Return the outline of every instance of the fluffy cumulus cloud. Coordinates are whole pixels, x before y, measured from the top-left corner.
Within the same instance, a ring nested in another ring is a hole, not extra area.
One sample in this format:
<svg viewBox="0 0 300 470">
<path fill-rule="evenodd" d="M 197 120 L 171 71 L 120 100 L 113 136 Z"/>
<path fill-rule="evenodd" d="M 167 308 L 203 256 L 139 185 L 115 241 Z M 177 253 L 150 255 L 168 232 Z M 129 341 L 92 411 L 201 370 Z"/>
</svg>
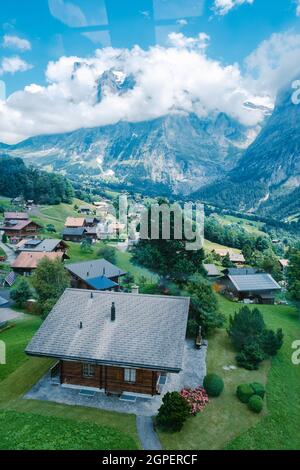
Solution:
<svg viewBox="0 0 300 470">
<path fill-rule="evenodd" d="M 13 143 L 32 135 L 70 131 L 83 127 L 89 127 L 112 124 L 122 120 L 134 122 L 157 118 L 170 113 L 193 112 L 202 117 L 212 112 L 224 112 L 246 125 L 254 125 L 261 120 L 260 110 L 249 110 L 244 105 L 245 101 L 255 101 L 255 96 L 247 89 L 247 85 L 237 64 L 225 66 L 207 57 L 205 47 L 209 37 L 201 33 L 197 39 L 185 38 L 181 33 L 170 35 L 170 47 L 165 48 L 157 46 L 145 51 L 137 47 L 130 50 L 122 50 L 110 48 L 97 50 L 94 57 L 89 58 L 71 57 L 63 57 L 56 62 L 50 62 L 46 71 L 48 86 L 43 87 L 33 84 L 14 94 L 0 104 L 0 141 Z M 100 78 L 104 72 L 110 70 L 119 82 L 125 75 L 133 78 L 135 85 L 123 93 L 116 93 L 113 87 L 107 87 L 101 101 L 97 100 L 97 88 Z"/>
<path fill-rule="evenodd" d="M 215 0 L 214 3 L 214 8 L 217 14 L 221 15 L 225 15 L 231 10 L 234 8 L 243 4 L 251 4 L 255 1 L 253 0 Z"/>
<path fill-rule="evenodd" d="M 279 89 L 286 85 L 292 79 L 298 77 L 300 70 L 299 58 L 300 56 L 300 35 L 291 31 L 289 32 L 273 34 L 268 40 L 263 41 L 260 45 L 246 60 L 246 65 L 249 77 L 257 93 L 264 94 L 268 93 L 273 99 Z"/>
<path fill-rule="evenodd" d="M 3 75 L 8 73 L 13 74 L 17 73 L 18 72 L 24 72 L 31 69 L 33 67 L 32 66 L 18 56 L 13 56 L 15 57 L 5 57 L 1 59 L 0 64 L 0 75 Z"/>
<path fill-rule="evenodd" d="M 3 40 L 3 47 L 6 48 L 10 48 L 17 49 L 21 51 L 27 51 L 31 50 L 31 45 L 30 41 L 21 38 L 17 36 L 11 35 L 4 35 Z"/>
<path fill-rule="evenodd" d="M 136 122 L 153 119 L 172 113 L 195 113 L 200 117 L 205 117 L 209 114 L 223 112 L 245 125 L 254 126 L 260 123 L 263 117 L 261 107 L 245 106 L 248 101 L 260 105 L 272 104 L 277 91 L 289 75 L 293 76 L 300 50 L 300 37 L 291 33 L 284 35 L 274 35 L 248 57 L 243 73 L 238 64 L 226 65 L 210 58 L 207 53 L 209 38 L 204 32 L 193 38 L 189 38 L 180 33 L 171 33 L 168 47 L 155 46 L 146 51 L 136 46 L 132 50 L 108 48 L 96 50 L 94 56 L 88 58 L 74 57 L 61 57 L 58 61 L 49 63 L 46 72 L 47 86 L 32 84 L 13 94 L 5 101 L 0 101 L 0 142 L 14 143 L 33 135 L 48 134 L 72 131 L 84 127 L 91 127 L 114 124 L 120 121 Z M 12 65 L 10 72 L 15 71 Z M 6 63 L 5 68 L 10 69 Z"/>
</svg>

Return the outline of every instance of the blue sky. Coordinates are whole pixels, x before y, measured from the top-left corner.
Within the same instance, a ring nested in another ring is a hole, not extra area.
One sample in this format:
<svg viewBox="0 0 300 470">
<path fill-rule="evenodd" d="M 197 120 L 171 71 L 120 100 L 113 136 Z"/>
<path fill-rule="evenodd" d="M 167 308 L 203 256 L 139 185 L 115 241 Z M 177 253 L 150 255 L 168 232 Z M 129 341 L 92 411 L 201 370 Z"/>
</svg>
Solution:
<svg viewBox="0 0 300 470">
<path fill-rule="evenodd" d="M 300 19 L 296 15 L 296 0 L 255 0 L 253 4 L 245 4 L 234 8 L 225 15 L 213 14 L 213 0 L 78 0 L 12 0 L 6 1 L 2 0 L 0 26 L 0 37 L 6 35 L 16 35 L 21 38 L 26 38 L 31 44 L 31 49 L 23 52 L 7 48 L 0 50 L 0 56 L 13 56 L 17 54 L 32 66 L 30 70 L 20 73 L 8 74 L 4 76 L 8 94 L 33 82 L 41 84 L 45 81 L 44 73 L 47 63 L 51 60 L 56 60 L 63 55 L 89 56 L 97 48 L 110 45 L 114 47 L 131 47 L 137 43 L 144 49 L 156 44 L 165 45 L 168 33 L 180 30 L 185 36 L 193 36 L 200 32 L 206 32 L 211 38 L 209 53 L 212 58 L 219 59 L 227 63 L 240 62 L 265 39 L 275 32 L 285 31 L 291 28 L 299 31 Z"/>
<path fill-rule="evenodd" d="M 34 135 L 71 131 L 80 128 L 113 124 L 121 120 L 134 122 L 152 119 L 174 112 L 192 112 L 201 117 L 214 112 L 222 112 L 252 128 L 260 124 L 263 117 L 258 106 L 249 108 L 244 104 L 250 101 L 254 104 L 273 107 L 279 89 L 287 85 L 287 81 L 300 77 L 300 0 L 8 0 L 2 0 L 0 23 L 0 142 L 14 143 Z M 97 88 L 100 77 L 107 71 L 111 71 L 119 81 L 130 75 L 135 87 L 124 93 L 115 94 L 111 89 L 104 89 L 102 102 L 97 101 Z"/>
</svg>

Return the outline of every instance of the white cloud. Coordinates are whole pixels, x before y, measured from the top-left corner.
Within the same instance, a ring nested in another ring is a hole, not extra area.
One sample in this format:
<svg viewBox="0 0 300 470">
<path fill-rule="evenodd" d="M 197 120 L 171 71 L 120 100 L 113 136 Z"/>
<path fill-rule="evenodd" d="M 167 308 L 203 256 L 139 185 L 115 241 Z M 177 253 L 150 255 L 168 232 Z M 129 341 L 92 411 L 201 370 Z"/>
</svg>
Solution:
<svg viewBox="0 0 300 470">
<path fill-rule="evenodd" d="M 231 10 L 234 8 L 243 4 L 253 4 L 254 0 L 215 0 L 214 3 L 214 8 L 217 14 L 221 15 L 225 15 Z"/>
<path fill-rule="evenodd" d="M 13 48 L 18 49 L 21 51 L 27 51 L 31 50 L 31 44 L 28 40 L 20 38 L 17 36 L 5 35 L 3 38 L 3 47 L 6 48 Z"/>
<path fill-rule="evenodd" d="M 297 0 L 296 15 L 299 16 L 300 16 L 300 0 Z"/>
<path fill-rule="evenodd" d="M 259 46 L 246 60 L 246 65 L 249 78 L 252 82 L 252 86 L 255 87 L 257 92 L 261 94 L 267 93 L 274 99 L 279 89 L 281 88 L 289 81 L 299 74 L 300 68 L 299 60 L 300 54 L 300 34 L 296 34 L 291 32 L 273 34 L 269 39 L 262 42 Z"/>
<path fill-rule="evenodd" d="M 107 48 L 96 51 L 94 56 L 89 58 L 71 57 L 62 57 L 56 62 L 49 62 L 46 72 L 47 86 L 30 85 L 23 90 L 13 94 L 5 101 L 0 102 L 0 142 L 14 143 L 33 135 L 57 133 L 71 131 L 84 127 L 92 127 L 117 123 L 121 120 L 135 122 L 153 119 L 172 113 L 187 113 L 192 112 L 203 118 L 213 112 L 223 112 L 246 125 L 255 125 L 261 121 L 263 113 L 259 110 L 252 110 L 244 106 L 245 101 L 255 101 L 257 97 L 249 90 L 248 84 L 249 80 L 244 78 L 237 64 L 225 66 L 218 62 L 207 57 L 206 50 L 208 36 L 203 33 L 196 38 L 186 38 L 180 33 L 173 33 L 170 37 L 171 46 L 167 48 L 156 46 L 146 51 L 136 47 L 130 50 Z M 117 94 L 108 90 L 100 103 L 96 101 L 97 91 L 97 82 L 103 73 L 110 69 L 134 76 L 136 84 L 132 89 L 123 94 Z"/>
<path fill-rule="evenodd" d="M 31 69 L 32 65 L 29 64 L 18 56 L 13 56 L 15 57 L 5 57 L 1 60 L 0 65 L 0 75 L 2 75 L 6 73 L 14 74 L 18 72 L 24 72 Z"/>
</svg>

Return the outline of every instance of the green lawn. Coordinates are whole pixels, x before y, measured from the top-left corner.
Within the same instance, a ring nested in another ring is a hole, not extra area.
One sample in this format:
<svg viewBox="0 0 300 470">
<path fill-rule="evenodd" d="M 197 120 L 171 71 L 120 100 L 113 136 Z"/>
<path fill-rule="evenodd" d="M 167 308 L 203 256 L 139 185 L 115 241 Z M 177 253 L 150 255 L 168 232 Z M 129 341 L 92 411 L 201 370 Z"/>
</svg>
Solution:
<svg viewBox="0 0 300 470">
<path fill-rule="evenodd" d="M 233 248 L 231 248 L 227 246 L 215 243 L 208 240 L 204 240 L 204 249 L 209 252 L 212 252 L 213 250 L 220 249 L 227 249 L 234 253 L 241 253 L 241 250 Z"/>
<path fill-rule="evenodd" d="M 0 449 L 133 449 L 138 448 L 139 442 L 136 430 L 135 416 L 76 406 L 63 405 L 44 401 L 26 400 L 21 397 L 49 370 L 53 360 L 38 358 L 30 358 L 25 355 L 24 348 L 40 324 L 40 320 L 33 316 L 26 316 L 25 318 L 16 322 L 14 327 L 0 333 L 0 340 L 5 342 L 7 350 L 7 365 L 0 365 Z"/>
<path fill-rule="evenodd" d="M 282 327 L 285 334 L 285 340 L 284 347 L 272 362 L 267 361 L 261 366 L 260 370 L 251 372 L 241 369 L 230 372 L 225 372 L 222 366 L 234 364 L 235 353 L 232 348 L 225 330 L 217 332 L 209 341 L 208 356 L 207 361 L 208 371 L 217 373 L 223 377 L 225 384 L 225 389 L 221 397 L 212 400 L 203 413 L 194 418 L 189 419 L 180 433 L 174 434 L 160 433 L 161 442 L 166 449 L 239 449 L 300 449 L 299 426 L 300 406 L 300 369 L 291 364 L 291 343 L 296 339 L 300 339 L 300 327 L 299 318 L 296 310 L 290 307 L 278 306 L 259 306 L 264 315 L 267 325 L 275 329 Z M 236 387 L 241 383 L 256 381 L 267 383 L 267 405 L 262 415 L 257 416 L 248 410 L 246 406 L 240 403 L 235 396 Z M 219 296 L 221 310 L 227 317 L 236 310 L 239 306 Z"/>
<path fill-rule="evenodd" d="M 27 360 L 27 356 L 23 352 L 30 339 L 41 324 L 40 318 L 30 315 L 26 315 L 24 320 L 19 320 L 16 322 L 12 323 L 13 327 L 6 330 L 0 333 L 0 340 L 4 341 L 6 345 L 6 365 L 0 365 L 0 382 L 10 375 L 13 371 L 21 365 Z"/>
<path fill-rule="evenodd" d="M 92 422 L 78 422 L 63 418 L 39 416 L 28 413 L 20 413 L 12 411 L 0 412 L 0 450 L 106 450 L 112 450 L 123 449 L 132 450 L 137 449 L 134 439 L 128 434 L 123 433 L 109 426 L 99 426 Z"/>
</svg>

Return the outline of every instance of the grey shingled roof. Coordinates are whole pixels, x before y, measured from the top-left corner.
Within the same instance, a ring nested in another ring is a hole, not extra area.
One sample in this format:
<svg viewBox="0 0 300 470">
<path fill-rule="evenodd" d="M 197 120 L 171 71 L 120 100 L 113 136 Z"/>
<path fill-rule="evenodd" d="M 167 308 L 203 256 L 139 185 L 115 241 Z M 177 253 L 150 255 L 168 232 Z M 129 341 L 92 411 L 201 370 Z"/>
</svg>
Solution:
<svg viewBox="0 0 300 470">
<path fill-rule="evenodd" d="M 27 354 L 35 356 L 43 356 L 76 361 L 86 361 L 99 364 L 148 368 L 154 370 L 162 370 L 177 372 L 181 371 L 189 306 L 189 298 L 179 297 L 133 294 L 73 289 L 67 289 L 48 316 L 26 349 Z M 111 303 L 115 301 L 116 317 L 115 322 L 111 322 Z M 82 330 L 78 327 L 82 321 Z"/>
<path fill-rule="evenodd" d="M 40 252 L 50 252 L 54 251 L 57 246 L 61 243 L 61 240 L 57 239 L 46 239 L 42 240 L 33 240 L 40 243 L 37 243 L 33 246 L 26 247 L 26 243 L 19 248 L 18 251 L 23 252 L 21 251 Z M 30 244 L 28 243 L 32 240 L 28 240 L 27 243 Z"/>
<path fill-rule="evenodd" d="M 220 272 L 217 267 L 213 264 L 204 264 L 203 266 L 208 276 L 219 276 L 220 274 Z"/>
<path fill-rule="evenodd" d="M 112 278 L 125 275 L 126 273 L 116 266 L 104 259 L 95 260 L 77 263 L 69 264 L 65 266 L 69 271 L 77 276 L 82 279 L 85 280 L 98 277 L 104 275 L 108 278 Z"/>
<path fill-rule="evenodd" d="M 228 276 L 230 280 L 239 292 L 258 291 L 279 290 L 282 288 L 278 284 L 272 277 L 270 274 L 262 273 L 263 274 L 246 275 Z"/>
<path fill-rule="evenodd" d="M 65 227 L 63 231 L 63 236 L 67 236 L 65 235 L 72 236 L 82 236 L 85 232 L 85 227 L 72 228 L 66 227 Z"/>
</svg>

